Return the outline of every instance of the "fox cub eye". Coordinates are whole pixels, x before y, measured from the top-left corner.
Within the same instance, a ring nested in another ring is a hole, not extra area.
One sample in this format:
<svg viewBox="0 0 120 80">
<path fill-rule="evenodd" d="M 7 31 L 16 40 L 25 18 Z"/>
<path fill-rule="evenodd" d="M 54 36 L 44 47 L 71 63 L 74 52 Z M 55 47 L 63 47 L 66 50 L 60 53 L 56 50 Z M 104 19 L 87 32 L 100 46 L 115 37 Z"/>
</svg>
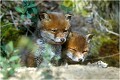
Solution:
<svg viewBox="0 0 120 80">
<path fill-rule="evenodd" d="M 67 32 L 69 30 L 64 30 L 64 32 Z"/>
<path fill-rule="evenodd" d="M 56 32 L 58 30 L 51 30 L 52 32 Z"/>
<path fill-rule="evenodd" d="M 69 49 L 76 52 L 78 50 L 71 48 Z"/>
<path fill-rule="evenodd" d="M 89 51 L 85 50 L 87 51 L 83 51 L 82 53 L 87 53 Z"/>
</svg>

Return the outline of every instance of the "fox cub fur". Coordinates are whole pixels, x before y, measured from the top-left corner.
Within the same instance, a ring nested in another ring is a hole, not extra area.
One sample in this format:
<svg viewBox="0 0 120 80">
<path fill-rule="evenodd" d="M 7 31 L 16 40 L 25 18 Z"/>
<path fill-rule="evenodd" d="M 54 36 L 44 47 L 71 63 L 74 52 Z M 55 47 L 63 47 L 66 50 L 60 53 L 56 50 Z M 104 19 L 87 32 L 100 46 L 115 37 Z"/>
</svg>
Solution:
<svg viewBox="0 0 120 80">
<path fill-rule="evenodd" d="M 77 63 L 81 61 L 83 62 L 88 53 L 89 49 L 88 42 L 89 44 L 89 39 L 91 35 L 88 35 L 84 36 L 74 32 L 71 32 L 69 35 L 69 36 L 66 42 L 63 44 L 62 48 L 62 52 L 61 59 L 62 57 L 63 61 L 66 61 L 64 62 L 69 64 L 70 62 L 70 64 Z"/>
<path fill-rule="evenodd" d="M 66 39 L 70 31 L 70 23 L 69 18 L 70 20 L 70 15 L 68 14 L 64 15 L 66 14 L 55 12 L 49 12 L 47 13 L 40 13 L 39 15 L 39 19 L 37 27 L 37 37 L 35 39 L 35 44 L 37 44 L 39 46 L 37 50 L 36 49 L 36 53 L 35 51 L 32 56 L 30 53 L 27 56 L 26 54 L 26 58 L 28 58 L 26 64 L 28 66 L 32 66 L 37 65 L 38 67 L 41 63 L 41 61 L 40 60 L 44 61 L 42 62 L 47 61 L 47 64 L 50 62 L 44 59 L 46 59 L 44 56 L 47 54 L 48 54 L 47 59 L 48 59 L 51 61 L 51 59 L 52 59 L 56 56 L 57 56 L 59 60 L 61 53 L 61 45 L 66 42 Z M 42 55 L 43 59 L 39 59 L 41 58 Z M 34 62 L 31 64 L 29 63 Z"/>
</svg>

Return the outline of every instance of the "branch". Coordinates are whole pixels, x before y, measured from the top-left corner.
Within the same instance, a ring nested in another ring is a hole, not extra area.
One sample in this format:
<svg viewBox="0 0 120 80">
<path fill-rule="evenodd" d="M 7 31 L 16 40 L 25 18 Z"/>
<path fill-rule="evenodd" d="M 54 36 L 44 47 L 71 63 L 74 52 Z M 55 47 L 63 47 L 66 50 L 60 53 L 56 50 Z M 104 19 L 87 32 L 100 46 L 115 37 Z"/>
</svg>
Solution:
<svg viewBox="0 0 120 80">
<path fill-rule="evenodd" d="M 96 19 L 97 24 L 98 23 L 100 27 L 101 28 L 107 32 L 116 36 L 120 37 L 120 35 L 119 34 L 109 30 L 104 26 Z M 94 13 L 96 18 L 97 18 L 97 15 L 100 19 L 101 20 L 102 20 L 106 23 L 111 27 L 113 26 L 107 21 L 103 18 L 94 10 L 93 9 L 93 13 Z"/>
<path fill-rule="evenodd" d="M 104 26 L 97 20 L 96 21 L 99 25 L 101 29 L 106 31 L 107 32 L 116 36 L 120 37 L 120 35 L 119 34 L 109 30 Z"/>
<path fill-rule="evenodd" d="M 106 32 L 113 34 L 119 37 L 120 37 L 120 34 L 114 32 L 109 30 L 106 28 Z"/>
<path fill-rule="evenodd" d="M 42 1 L 38 1 L 36 4 L 36 6 L 40 4 Z"/>
<path fill-rule="evenodd" d="M 28 31 L 33 35 L 31 36 L 35 36 L 33 32 L 26 26 L 24 26 L 27 30 Z"/>
<path fill-rule="evenodd" d="M 17 27 L 15 21 L 13 17 L 12 11 L 10 9 L 10 14 L 14 25 L 17 30 L 19 29 Z"/>
<path fill-rule="evenodd" d="M 102 57 L 95 58 L 91 59 L 85 59 L 87 60 L 91 60 L 102 59 L 112 57 L 118 55 L 119 57 L 120 53 L 117 53 L 115 54 Z"/>
<path fill-rule="evenodd" d="M 41 3 L 42 3 L 43 0 L 37 1 L 39 0 L 35 0 L 35 5 L 31 7 L 29 8 L 31 8 L 35 7 Z"/>
</svg>

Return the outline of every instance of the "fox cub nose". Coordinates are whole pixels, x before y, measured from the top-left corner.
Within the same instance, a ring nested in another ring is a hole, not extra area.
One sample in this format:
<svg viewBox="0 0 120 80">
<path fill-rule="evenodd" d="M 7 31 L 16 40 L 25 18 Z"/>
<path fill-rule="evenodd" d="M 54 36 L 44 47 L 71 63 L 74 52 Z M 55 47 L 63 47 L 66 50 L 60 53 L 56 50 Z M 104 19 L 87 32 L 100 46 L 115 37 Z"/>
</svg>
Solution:
<svg viewBox="0 0 120 80">
<path fill-rule="evenodd" d="M 61 42 L 62 42 L 66 41 L 65 40 L 63 37 L 61 40 L 60 38 Z"/>
</svg>

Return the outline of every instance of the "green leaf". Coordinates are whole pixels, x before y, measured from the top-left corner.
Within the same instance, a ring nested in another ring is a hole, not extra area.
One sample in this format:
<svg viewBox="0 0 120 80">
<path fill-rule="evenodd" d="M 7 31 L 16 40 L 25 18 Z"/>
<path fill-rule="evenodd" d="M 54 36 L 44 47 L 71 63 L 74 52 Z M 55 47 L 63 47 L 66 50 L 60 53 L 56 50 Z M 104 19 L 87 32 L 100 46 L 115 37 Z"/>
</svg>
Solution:
<svg viewBox="0 0 120 80">
<path fill-rule="evenodd" d="M 18 53 L 20 51 L 17 49 L 13 51 L 15 52 L 13 53 Z"/>
<path fill-rule="evenodd" d="M 25 8 L 15 7 L 15 10 L 20 13 L 24 13 L 25 12 L 24 9 Z"/>
<path fill-rule="evenodd" d="M 89 13 L 85 10 L 80 11 L 82 12 L 82 16 L 87 17 Z"/>
<path fill-rule="evenodd" d="M 12 76 L 15 72 L 15 70 L 13 68 L 8 71 L 10 76 Z"/>
<path fill-rule="evenodd" d="M 37 6 L 34 4 L 30 4 L 28 7 L 29 8 Z"/>
<path fill-rule="evenodd" d="M 62 5 L 63 5 L 67 7 L 73 7 L 74 1 L 70 0 L 64 0 Z"/>
<path fill-rule="evenodd" d="M 13 52 L 14 48 L 13 46 L 13 42 L 11 40 L 5 47 L 5 51 L 6 51 L 8 55 Z"/>
<path fill-rule="evenodd" d="M 64 13 L 68 13 L 72 11 L 72 8 L 71 7 L 67 7 L 63 5 L 60 6 L 61 8 L 62 9 L 66 12 Z"/>
<path fill-rule="evenodd" d="M 27 11 L 27 18 L 32 18 L 32 17 Z"/>
<path fill-rule="evenodd" d="M 21 17 L 21 19 L 25 20 L 23 19 L 25 19 L 25 15 L 22 14 Z"/>
<path fill-rule="evenodd" d="M 9 64 L 8 61 L 9 60 L 7 60 L 3 62 L 1 66 L 5 69 L 6 69 L 11 66 L 7 64 Z"/>
<path fill-rule="evenodd" d="M 13 56 L 8 60 L 11 62 L 19 59 L 19 56 Z"/>
<path fill-rule="evenodd" d="M 37 9 L 36 8 L 32 8 L 32 9 L 35 15 L 36 13 L 37 15 Z"/>
</svg>

